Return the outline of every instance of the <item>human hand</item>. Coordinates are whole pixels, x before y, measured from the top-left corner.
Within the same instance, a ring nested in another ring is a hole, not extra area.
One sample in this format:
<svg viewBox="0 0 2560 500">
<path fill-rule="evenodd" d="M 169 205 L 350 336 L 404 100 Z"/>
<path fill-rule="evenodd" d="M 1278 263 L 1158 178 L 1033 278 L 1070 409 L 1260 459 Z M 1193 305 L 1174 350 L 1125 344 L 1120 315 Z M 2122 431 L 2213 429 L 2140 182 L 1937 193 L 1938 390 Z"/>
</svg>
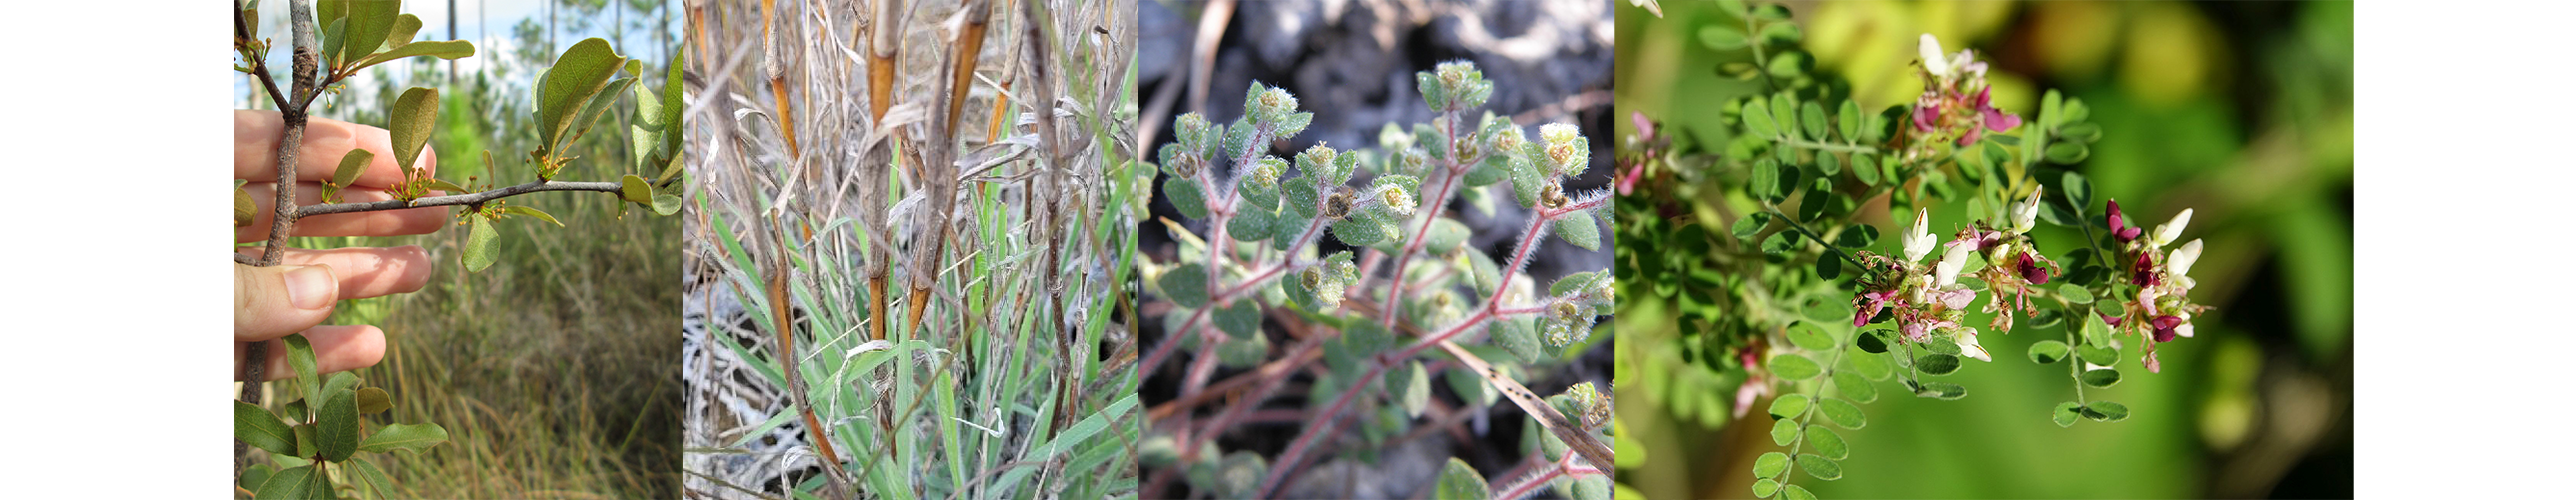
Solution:
<svg viewBox="0 0 2560 500">
<path fill-rule="evenodd" d="M 279 266 L 259 267 L 235 263 L 235 379 L 244 374 L 246 346 L 253 342 L 268 342 L 299 331 L 311 341 L 321 373 L 369 367 L 382 359 L 385 344 L 382 330 L 371 325 L 319 325 L 331 314 L 336 301 L 418 291 L 431 275 L 433 262 L 423 249 L 415 245 L 389 248 L 286 249 Z M 315 117 L 308 119 L 296 163 L 296 203 L 306 206 L 320 204 L 321 181 L 332 177 L 340 160 L 351 150 L 361 148 L 377 154 L 353 184 L 339 190 L 340 202 L 357 203 L 392 199 L 386 189 L 404 180 L 393 156 L 388 130 Z M 234 178 L 250 181 L 244 187 L 259 204 L 255 222 L 235 230 L 235 242 L 265 242 L 273 229 L 276 147 L 285 125 L 279 112 L 239 110 L 235 111 Z M 394 236 L 432 233 L 444 226 L 448 211 L 442 208 L 410 209 L 323 215 L 301 218 L 294 223 L 293 236 Z M 264 379 L 276 380 L 295 376 L 280 345 L 266 348 Z M 415 166 L 427 175 L 433 175 L 436 153 L 430 147 L 420 154 Z M 262 246 L 237 249 L 253 258 L 264 254 Z"/>
</svg>

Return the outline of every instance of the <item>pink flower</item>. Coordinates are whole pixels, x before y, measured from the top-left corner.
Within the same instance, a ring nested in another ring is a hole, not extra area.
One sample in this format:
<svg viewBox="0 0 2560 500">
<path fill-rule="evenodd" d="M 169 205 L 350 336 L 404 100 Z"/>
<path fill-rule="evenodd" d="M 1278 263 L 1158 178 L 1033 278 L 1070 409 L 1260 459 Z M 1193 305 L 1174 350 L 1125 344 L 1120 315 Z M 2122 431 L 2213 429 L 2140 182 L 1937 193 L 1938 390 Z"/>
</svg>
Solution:
<svg viewBox="0 0 2560 500">
<path fill-rule="evenodd" d="M 1975 98 L 1975 108 L 1982 118 L 1984 125 L 1995 132 L 2004 132 L 2019 125 L 2023 120 L 2017 115 L 2005 113 L 1993 106 L 1988 92 L 1990 88 L 1986 84 Z"/>
<path fill-rule="evenodd" d="M 2020 276 L 2024 277 L 2029 283 L 2038 285 L 2047 283 L 2050 278 L 2048 272 L 2041 267 L 2036 265 L 2031 255 L 2021 252 L 2016 266 Z"/>
<path fill-rule="evenodd" d="M 2117 202 L 2111 199 L 2107 204 L 2107 216 L 2110 232 L 2121 242 L 2130 242 L 2141 234 L 2141 229 L 2137 226 L 2126 222 Z"/>
<path fill-rule="evenodd" d="M 2175 316 L 2157 316 L 2152 319 L 2151 324 L 2153 330 L 2152 337 L 2155 342 L 2167 342 L 2177 338 L 2177 329 L 2183 322 L 2182 318 Z"/>
</svg>

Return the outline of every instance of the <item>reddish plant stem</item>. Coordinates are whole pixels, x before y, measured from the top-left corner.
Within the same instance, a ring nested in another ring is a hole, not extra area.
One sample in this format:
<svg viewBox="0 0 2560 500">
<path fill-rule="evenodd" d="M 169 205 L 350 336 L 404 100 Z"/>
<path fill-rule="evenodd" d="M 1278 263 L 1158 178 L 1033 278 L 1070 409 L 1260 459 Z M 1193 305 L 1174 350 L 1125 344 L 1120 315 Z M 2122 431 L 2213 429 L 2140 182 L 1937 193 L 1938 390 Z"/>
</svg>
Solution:
<svg viewBox="0 0 2560 500">
<path fill-rule="evenodd" d="M 1453 159 L 1442 159 L 1444 164 L 1442 181 L 1430 204 L 1424 206 L 1424 220 L 1405 245 L 1401 246 L 1394 264 L 1394 273 L 1387 291 L 1385 324 L 1391 332 L 1398 318 L 1397 306 L 1403 291 L 1402 286 L 1406 272 L 1404 264 L 1410 260 L 1411 254 L 1421 246 L 1437 216 L 1445 207 L 1446 199 L 1457 180 L 1463 177 L 1474 165 L 1462 164 Z M 1441 127 L 1446 143 L 1445 151 L 1452 155 L 1457 151 L 1455 130 L 1456 124 L 1455 111 L 1442 112 Z"/>
</svg>

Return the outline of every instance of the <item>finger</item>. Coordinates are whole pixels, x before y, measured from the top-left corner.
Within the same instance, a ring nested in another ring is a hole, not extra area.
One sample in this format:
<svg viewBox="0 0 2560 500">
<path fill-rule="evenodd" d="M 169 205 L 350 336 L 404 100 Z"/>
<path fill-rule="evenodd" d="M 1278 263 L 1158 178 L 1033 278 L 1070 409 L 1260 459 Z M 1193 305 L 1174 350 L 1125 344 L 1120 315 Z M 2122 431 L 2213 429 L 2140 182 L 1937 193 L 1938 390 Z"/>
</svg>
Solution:
<svg viewBox="0 0 2560 500">
<path fill-rule="evenodd" d="M 332 178 L 344 156 L 354 149 L 365 149 L 376 155 L 355 182 L 356 186 L 386 188 L 403 180 L 387 129 L 322 118 L 312 117 L 307 120 L 296 160 L 298 180 L 316 182 Z M 281 113 L 274 111 L 235 110 L 235 179 L 246 179 L 252 182 L 274 182 L 277 178 L 274 168 L 277 144 L 285 130 Z M 430 177 L 434 173 L 436 155 L 431 146 L 421 151 L 414 167 Z"/>
<path fill-rule="evenodd" d="M 292 236 L 395 236 L 433 233 L 443 227 L 450 213 L 449 207 L 424 207 L 405 209 L 320 215 L 297 219 Z M 274 195 L 272 184 L 253 183 L 243 187 L 259 205 L 251 225 L 235 228 L 235 242 L 259 242 L 267 239 L 272 230 Z M 339 191 L 341 203 L 375 202 L 394 199 L 388 193 L 380 190 L 358 188 Z M 316 184 L 297 184 L 296 205 L 317 205 L 320 200 L 321 188 Z"/>
<path fill-rule="evenodd" d="M 282 265 L 297 266 L 318 264 L 327 265 L 338 280 L 337 297 L 342 300 L 378 297 L 390 294 L 416 292 L 432 277 L 432 258 L 420 247 L 413 245 L 387 248 L 366 247 L 317 250 L 287 248 Z M 264 248 L 252 247 L 240 251 L 252 258 L 263 256 Z"/>
<path fill-rule="evenodd" d="M 365 368 L 376 364 L 384 357 L 385 335 L 379 328 L 369 325 L 329 325 L 315 327 L 302 332 L 312 345 L 317 369 L 322 374 Z M 291 378 L 297 375 L 287 360 L 288 350 L 281 341 L 267 341 L 264 379 L 270 381 Z M 237 368 L 244 356 L 246 343 L 235 342 L 234 361 Z M 235 379 L 239 378 L 241 372 L 235 372 Z"/>
<path fill-rule="evenodd" d="M 257 341 L 270 339 L 311 328 L 327 318 L 334 306 L 338 291 L 338 280 L 327 265 L 258 267 L 235 263 L 235 341 Z"/>
</svg>

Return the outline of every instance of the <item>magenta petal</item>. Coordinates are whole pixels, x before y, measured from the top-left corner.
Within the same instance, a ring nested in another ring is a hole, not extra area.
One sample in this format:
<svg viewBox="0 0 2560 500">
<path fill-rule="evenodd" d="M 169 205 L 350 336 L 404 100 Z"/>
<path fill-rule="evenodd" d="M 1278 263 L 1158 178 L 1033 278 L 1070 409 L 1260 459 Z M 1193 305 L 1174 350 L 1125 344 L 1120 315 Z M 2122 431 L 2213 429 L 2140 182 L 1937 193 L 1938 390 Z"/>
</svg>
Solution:
<svg viewBox="0 0 2560 500">
<path fill-rule="evenodd" d="M 2016 265 L 2020 274 L 2031 284 L 2043 284 L 2049 281 L 2050 277 L 2047 271 L 2035 264 L 2033 258 L 2028 255 L 2021 253 Z"/>
<path fill-rule="evenodd" d="M 2151 322 L 2154 330 L 2152 337 L 2155 342 L 2167 342 L 2176 338 L 2175 331 L 2176 327 L 2182 322 L 2181 318 L 2174 316 L 2158 316 L 2153 318 Z"/>
<path fill-rule="evenodd" d="M 1940 114 L 1935 106 L 1920 106 L 1912 115 L 1913 123 L 1920 131 L 1925 133 L 1934 131 Z"/>
<path fill-rule="evenodd" d="M 1979 140 L 1983 130 L 1979 126 L 1967 131 L 1966 135 L 1962 136 L 1958 141 L 1959 146 L 1970 146 Z"/>
<path fill-rule="evenodd" d="M 1996 132 L 2004 132 L 2019 125 L 2022 120 L 2016 115 L 2004 113 L 1996 109 L 1986 107 L 1982 115 L 1985 126 Z"/>
</svg>

